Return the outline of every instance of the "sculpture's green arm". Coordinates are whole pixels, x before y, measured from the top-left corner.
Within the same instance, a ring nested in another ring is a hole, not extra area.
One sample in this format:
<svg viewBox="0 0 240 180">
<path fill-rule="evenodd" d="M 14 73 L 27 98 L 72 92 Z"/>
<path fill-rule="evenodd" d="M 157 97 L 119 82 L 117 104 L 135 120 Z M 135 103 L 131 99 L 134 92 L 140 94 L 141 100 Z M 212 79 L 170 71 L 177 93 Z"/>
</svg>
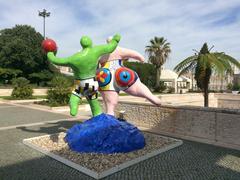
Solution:
<svg viewBox="0 0 240 180">
<path fill-rule="evenodd" d="M 116 48 L 121 38 L 122 37 L 118 34 L 114 35 L 113 39 L 108 44 L 104 45 L 95 46 L 94 49 L 95 53 L 99 56 L 101 56 L 105 54 L 112 53 Z"/>
<path fill-rule="evenodd" d="M 48 52 L 47 55 L 49 61 L 56 65 L 65 66 L 66 66 L 74 59 L 74 55 L 70 57 L 66 58 L 57 58 L 54 54 L 53 52 Z"/>
</svg>

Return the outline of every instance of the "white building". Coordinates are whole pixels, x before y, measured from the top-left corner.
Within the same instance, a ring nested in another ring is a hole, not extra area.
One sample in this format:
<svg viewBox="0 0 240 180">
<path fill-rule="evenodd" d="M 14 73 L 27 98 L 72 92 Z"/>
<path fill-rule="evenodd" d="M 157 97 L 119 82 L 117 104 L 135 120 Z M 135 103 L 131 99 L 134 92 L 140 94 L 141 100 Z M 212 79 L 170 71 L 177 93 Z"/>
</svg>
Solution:
<svg viewBox="0 0 240 180">
<path fill-rule="evenodd" d="M 240 70 L 238 68 L 234 67 L 234 73 L 233 80 L 233 84 L 240 84 Z"/>
<path fill-rule="evenodd" d="M 166 86 L 169 87 L 173 87 L 176 94 L 177 93 L 184 93 L 191 89 L 191 79 L 187 78 L 188 77 L 182 76 L 178 77 L 178 74 L 175 72 L 171 70 L 167 69 L 162 69 L 161 72 L 160 81 L 163 81 Z"/>
</svg>

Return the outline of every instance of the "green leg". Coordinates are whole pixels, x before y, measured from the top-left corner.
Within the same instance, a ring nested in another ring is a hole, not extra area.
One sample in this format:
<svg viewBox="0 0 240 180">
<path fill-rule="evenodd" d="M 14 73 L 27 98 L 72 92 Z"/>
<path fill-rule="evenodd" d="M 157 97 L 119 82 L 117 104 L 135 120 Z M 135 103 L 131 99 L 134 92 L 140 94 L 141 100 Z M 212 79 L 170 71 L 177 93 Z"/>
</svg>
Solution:
<svg viewBox="0 0 240 180">
<path fill-rule="evenodd" d="M 92 100 L 88 99 L 88 102 L 91 108 L 92 114 L 94 116 L 100 115 L 102 112 L 100 104 L 98 100 L 99 99 L 94 99 Z"/>
<path fill-rule="evenodd" d="M 73 94 L 72 94 L 70 98 L 70 113 L 72 116 L 76 116 L 78 112 L 78 107 L 80 102 L 80 98 L 77 96 Z"/>
</svg>

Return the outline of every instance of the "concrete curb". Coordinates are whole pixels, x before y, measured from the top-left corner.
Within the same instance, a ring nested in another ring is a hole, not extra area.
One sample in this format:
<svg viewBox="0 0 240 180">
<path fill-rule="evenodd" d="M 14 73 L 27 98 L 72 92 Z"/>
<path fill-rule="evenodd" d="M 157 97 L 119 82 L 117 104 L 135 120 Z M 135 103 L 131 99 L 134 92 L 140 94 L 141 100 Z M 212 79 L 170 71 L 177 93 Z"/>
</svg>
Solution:
<svg viewBox="0 0 240 180">
<path fill-rule="evenodd" d="M 25 100 L 5 100 L 6 102 L 19 104 L 24 103 L 38 102 L 45 100 L 47 99 L 27 99 Z"/>
<path fill-rule="evenodd" d="M 42 105 L 36 104 L 20 104 L 25 102 L 27 101 L 21 102 L 9 101 L 3 101 L 1 102 L 0 100 L 0 103 L 14 106 L 21 107 L 29 108 L 38 110 L 50 112 L 59 114 L 63 114 L 66 115 L 65 113 L 70 111 L 70 110 L 69 106 L 55 107 L 50 107 Z M 79 111 L 91 111 L 90 106 L 87 104 L 82 104 L 84 105 L 79 105 Z M 70 116 L 70 113 L 67 114 Z M 32 102 L 30 101 L 29 101 L 30 103 Z"/>
</svg>

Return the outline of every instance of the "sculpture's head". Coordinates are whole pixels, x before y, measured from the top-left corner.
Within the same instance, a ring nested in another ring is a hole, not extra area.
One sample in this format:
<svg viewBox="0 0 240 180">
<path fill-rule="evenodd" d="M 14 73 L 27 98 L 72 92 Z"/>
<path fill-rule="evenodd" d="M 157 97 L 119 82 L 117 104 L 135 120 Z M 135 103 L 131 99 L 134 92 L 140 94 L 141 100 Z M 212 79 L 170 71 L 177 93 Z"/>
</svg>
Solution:
<svg viewBox="0 0 240 180">
<path fill-rule="evenodd" d="M 81 41 L 80 39 L 80 43 L 83 49 L 84 48 L 92 47 L 92 40 L 87 36 L 82 36 Z"/>
<path fill-rule="evenodd" d="M 112 36 L 109 36 L 106 40 L 107 43 L 110 43 L 113 38 Z"/>
</svg>

